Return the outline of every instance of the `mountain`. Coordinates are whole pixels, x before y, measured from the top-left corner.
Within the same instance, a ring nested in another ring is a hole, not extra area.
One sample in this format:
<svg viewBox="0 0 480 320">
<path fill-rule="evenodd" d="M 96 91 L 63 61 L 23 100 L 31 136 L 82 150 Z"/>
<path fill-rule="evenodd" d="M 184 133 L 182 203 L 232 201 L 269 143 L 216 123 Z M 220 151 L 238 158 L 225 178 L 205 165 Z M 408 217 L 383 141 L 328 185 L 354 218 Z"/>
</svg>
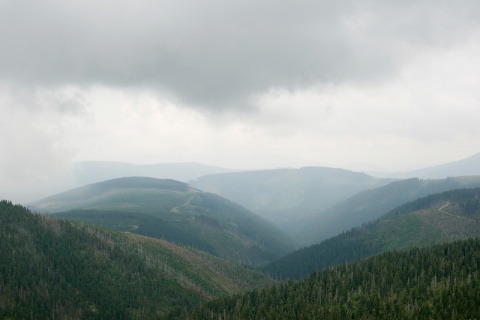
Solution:
<svg viewBox="0 0 480 320">
<path fill-rule="evenodd" d="M 200 305 L 187 315 L 191 319 L 358 319 L 480 319 L 480 311 L 478 304 L 480 293 L 480 239 L 471 239 L 427 248 L 416 248 L 403 252 L 389 252 L 354 263 L 328 269 L 298 282 L 290 281 L 259 290 L 255 290 L 232 297 L 225 297 Z"/>
<path fill-rule="evenodd" d="M 117 178 L 133 176 L 139 176 L 163 179 L 170 179 L 185 182 L 195 179 L 201 176 L 218 173 L 229 172 L 233 170 L 219 167 L 205 165 L 194 162 L 186 163 L 165 163 L 144 165 L 119 162 L 97 161 L 76 162 L 71 172 L 76 185 L 80 186 Z"/>
<path fill-rule="evenodd" d="M 376 221 L 348 231 L 317 244 L 294 252 L 266 266 L 264 271 L 281 278 L 299 278 L 308 276 L 311 272 L 320 271 L 331 266 L 354 261 L 389 250 L 398 250 L 442 243 L 472 237 L 480 237 L 480 188 L 452 190 L 424 197 L 398 207 L 388 213 Z"/>
<path fill-rule="evenodd" d="M 331 206 L 361 191 L 385 185 L 394 180 L 390 179 L 378 179 L 365 174 L 341 169 L 318 167 L 307 167 L 298 169 L 283 169 L 256 171 L 224 173 L 204 176 L 198 178 L 190 183 L 193 187 L 218 194 L 240 204 L 274 223 L 288 234 L 294 234 L 300 220 L 305 217 Z"/>
<path fill-rule="evenodd" d="M 229 295 L 273 283 L 271 279 L 253 271 L 229 263 L 200 251 L 183 247 L 161 240 L 70 222 L 32 213 L 24 207 L 5 201 L 0 201 L 0 319 L 164 319 L 169 312 L 174 313 L 219 296 Z"/>
<path fill-rule="evenodd" d="M 323 211 L 320 211 L 298 223 L 302 226 L 295 233 L 291 235 L 297 242 L 303 245 L 310 245 L 329 238 L 353 227 L 360 226 L 363 224 L 378 218 L 398 206 L 402 204 L 427 195 L 460 188 L 467 188 L 480 187 L 480 176 L 473 176 L 469 177 L 461 177 L 433 180 L 423 180 L 416 178 L 409 179 L 393 182 L 387 185 L 377 188 L 363 191 Z"/>
<path fill-rule="evenodd" d="M 476 154 L 464 159 L 448 163 L 438 165 L 416 170 L 404 172 L 388 173 L 371 172 L 370 174 L 374 176 L 383 177 L 401 178 L 401 179 L 414 177 L 426 179 L 442 179 L 450 177 L 467 176 L 480 175 L 480 153 Z"/>
<path fill-rule="evenodd" d="M 223 172 L 231 172 L 232 170 L 218 167 L 205 165 L 194 162 L 184 163 L 168 163 L 150 164 L 146 165 L 121 162 L 103 161 L 85 161 L 83 162 L 76 162 L 70 165 L 64 167 L 58 168 L 57 172 L 49 174 L 48 178 L 30 185 L 12 186 L 5 190 L 0 190 L 4 195 L 8 195 L 25 204 L 46 196 L 90 184 L 117 178 L 133 176 L 141 176 L 162 179 L 171 179 L 184 182 L 187 182 L 200 176 Z"/>
<path fill-rule="evenodd" d="M 172 180 L 137 177 L 130 177 L 109 180 L 85 186 L 45 198 L 32 204 L 32 208 L 41 212 L 47 212 L 61 218 L 78 220 L 156 238 L 163 239 L 190 246 L 238 263 L 256 265 L 268 262 L 292 250 L 292 241 L 274 226 L 248 210 L 222 197 L 191 188 L 188 184 Z"/>
</svg>

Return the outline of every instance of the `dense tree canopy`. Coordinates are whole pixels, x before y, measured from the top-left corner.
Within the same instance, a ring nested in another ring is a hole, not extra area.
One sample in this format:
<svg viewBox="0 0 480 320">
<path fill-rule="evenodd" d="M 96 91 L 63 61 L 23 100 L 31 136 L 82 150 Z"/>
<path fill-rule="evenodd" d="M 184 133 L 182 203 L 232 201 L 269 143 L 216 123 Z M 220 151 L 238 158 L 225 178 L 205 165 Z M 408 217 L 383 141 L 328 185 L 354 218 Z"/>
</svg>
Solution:
<svg viewBox="0 0 480 320">
<path fill-rule="evenodd" d="M 6 201 L 0 201 L 0 318 L 29 319 L 164 319 L 173 310 L 180 311 L 217 296 L 272 282 L 262 275 L 225 262 L 220 259 L 199 251 L 182 247 L 163 241 L 71 222 L 33 214 L 25 208 Z"/>
<path fill-rule="evenodd" d="M 480 309 L 477 304 L 480 299 L 480 239 L 469 239 L 448 244 L 425 248 L 417 248 L 404 252 L 389 252 L 351 264 L 347 264 L 318 273 L 314 273 L 304 280 L 297 282 L 290 280 L 280 285 L 275 285 L 262 290 L 255 290 L 238 296 L 220 299 L 197 307 L 190 315 L 190 319 L 456 319 L 472 319 L 480 317 Z"/>
</svg>

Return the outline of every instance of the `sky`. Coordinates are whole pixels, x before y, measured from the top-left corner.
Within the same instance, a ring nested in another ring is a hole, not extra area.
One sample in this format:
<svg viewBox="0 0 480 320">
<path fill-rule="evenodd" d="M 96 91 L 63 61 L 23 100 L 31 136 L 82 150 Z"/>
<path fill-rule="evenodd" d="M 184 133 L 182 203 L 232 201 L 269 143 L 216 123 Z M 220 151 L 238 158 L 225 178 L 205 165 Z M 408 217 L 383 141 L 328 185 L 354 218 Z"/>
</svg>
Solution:
<svg viewBox="0 0 480 320">
<path fill-rule="evenodd" d="M 358 170 L 401 171 L 415 169 L 466 158 L 480 151 L 480 1 L 418 1 L 347 0 L 343 1 L 219 0 L 189 1 L 127 0 L 0 0 L 0 148 L 0 191 L 27 185 L 39 187 L 78 161 L 94 160 L 130 162 L 140 164 L 194 162 L 235 169 L 260 169 L 284 167 L 325 166 Z"/>
</svg>

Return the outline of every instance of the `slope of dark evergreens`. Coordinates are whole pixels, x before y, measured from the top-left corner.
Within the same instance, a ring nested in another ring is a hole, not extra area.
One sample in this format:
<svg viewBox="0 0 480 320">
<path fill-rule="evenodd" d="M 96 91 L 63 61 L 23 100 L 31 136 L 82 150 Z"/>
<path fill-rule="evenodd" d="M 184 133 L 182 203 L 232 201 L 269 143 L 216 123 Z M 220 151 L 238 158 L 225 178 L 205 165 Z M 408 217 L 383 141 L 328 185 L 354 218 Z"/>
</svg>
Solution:
<svg viewBox="0 0 480 320">
<path fill-rule="evenodd" d="M 480 236 L 480 188 L 447 191 L 421 198 L 403 205 L 391 211 L 378 220 L 357 228 L 352 229 L 315 245 L 298 250 L 266 266 L 264 271 L 278 278 L 290 278 L 297 279 L 308 276 L 311 272 L 320 271 L 326 268 L 348 262 L 352 262 L 388 250 L 430 245 L 464 238 Z"/>
<path fill-rule="evenodd" d="M 190 315 L 189 319 L 476 319 L 480 318 L 480 309 L 477 304 L 480 299 L 480 239 L 470 239 L 426 248 L 416 248 L 403 252 L 389 252 L 354 263 L 329 269 L 298 282 L 292 281 L 232 297 L 221 298 L 197 307 Z"/>
<path fill-rule="evenodd" d="M 198 249 L 209 253 L 215 255 L 217 254 L 214 248 L 205 241 L 199 239 L 190 233 L 182 232 L 178 225 L 179 221 L 166 221 L 156 216 L 150 214 L 134 212 L 130 212 L 103 210 L 73 210 L 66 212 L 56 213 L 52 215 L 53 217 L 83 222 L 134 233 L 154 238 L 161 239 Z"/>
<path fill-rule="evenodd" d="M 263 269 L 264 272 L 278 279 L 300 279 L 306 277 L 313 272 L 322 270 L 328 267 L 356 261 L 375 254 L 381 252 L 381 247 L 377 244 L 371 241 L 369 237 L 364 236 L 363 232 L 356 228 L 343 233 L 339 235 L 323 241 L 319 244 L 303 248 L 295 251 L 267 265 Z"/>
<path fill-rule="evenodd" d="M 0 318 L 27 319 L 149 319 L 164 318 L 167 313 L 174 309 L 180 310 L 191 307 L 199 302 L 271 282 L 266 278 L 252 271 L 228 264 L 219 259 L 201 252 L 177 246 L 164 241 L 146 238 L 128 233 L 116 232 L 33 214 L 25 208 L 6 201 L 0 201 Z"/>
</svg>

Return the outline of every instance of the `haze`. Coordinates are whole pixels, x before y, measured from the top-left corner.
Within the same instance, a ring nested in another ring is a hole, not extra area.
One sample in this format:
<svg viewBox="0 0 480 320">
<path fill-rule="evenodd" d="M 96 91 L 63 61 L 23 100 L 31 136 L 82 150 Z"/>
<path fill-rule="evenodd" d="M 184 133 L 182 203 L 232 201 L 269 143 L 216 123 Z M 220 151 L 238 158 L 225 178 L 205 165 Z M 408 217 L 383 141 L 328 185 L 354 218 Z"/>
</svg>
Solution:
<svg viewBox="0 0 480 320">
<path fill-rule="evenodd" d="M 465 158 L 480 151 L 480 41 L 480 2 L 476 1 L 207 1 L 116 1 L 0 0 L 0 148 L 0 191 L 4 196 L 27 187 L 40 187 L 70 167 L 73 162 L 89 160 L 122 161 L 142 164 L 192 161 L 234 169 L 316 166 L 338 167 L 355 170 L 375 170 L 394 171 L 418 168 Z"/>
</svg>

